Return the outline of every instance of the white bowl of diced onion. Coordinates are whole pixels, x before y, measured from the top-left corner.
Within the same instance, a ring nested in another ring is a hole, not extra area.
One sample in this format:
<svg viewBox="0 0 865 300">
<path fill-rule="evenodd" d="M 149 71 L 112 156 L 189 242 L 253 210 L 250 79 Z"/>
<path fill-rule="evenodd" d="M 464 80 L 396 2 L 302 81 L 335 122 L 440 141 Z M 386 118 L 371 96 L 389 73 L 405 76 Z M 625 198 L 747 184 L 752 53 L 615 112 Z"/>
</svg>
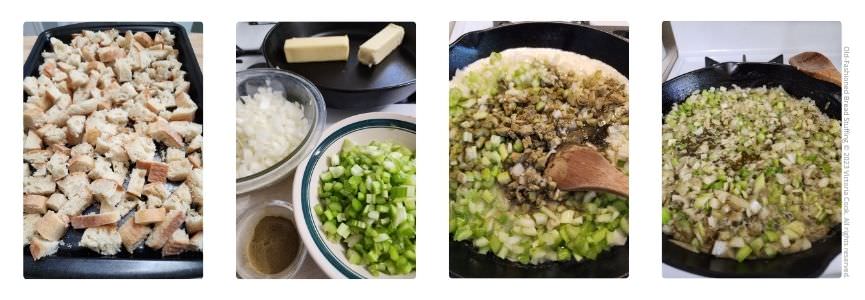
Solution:
<svg viewBox="0 0 865 300">
<path fill-rule="evenodd" d="M 236 170 L 236 193 L 242 194 L 269 186 L 290 174 L 300 162 L 306 158 L 318 142 L 325 123 L 326 115 L 325 102 L 318 89 L 311 82 L 296 74 L 278 69 L 251 69 L 237 72 L 237 103 L 236 126 L 237 141 Z"/>
</svg>

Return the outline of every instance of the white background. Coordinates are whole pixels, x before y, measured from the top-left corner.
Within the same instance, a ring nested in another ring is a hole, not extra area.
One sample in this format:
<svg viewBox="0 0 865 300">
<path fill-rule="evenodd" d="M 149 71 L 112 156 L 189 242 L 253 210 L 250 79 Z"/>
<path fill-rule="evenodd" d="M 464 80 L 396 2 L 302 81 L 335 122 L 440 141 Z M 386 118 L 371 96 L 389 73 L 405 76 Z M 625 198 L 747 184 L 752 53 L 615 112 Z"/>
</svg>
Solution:
<svg viewBox="0 0 865 300">
<path fill-rule="evenodd" d="M 852 278 L 819 280 L 677 280 L 661 278 L 659 204 L 661 192 L 660 170 L 661 20 L 842 20 L 844 45 L 852 48 L 851 92 L 857 96 L 865 85 L 859 61 L 865 61 L 862 8 L 842 1 L 720 1 L 703 4 L 697 1 L 481 1 L 323 1 L 178 1 L 72 1 L 6 1 L 0 16 L 0 34 L 4 43 L 0 88 L 9 104 L 0 111 L 0 132 L 5 142 L 0 160 L 2 191 L 0 229 L 5 246 L 0 247 L 0 283 L 3 299 L 44 298 L 134 299 L 321 298 L 380 299 L 453 298 L 457 299 L 648 298 L 728 299 L 733 298 L 775 299 L 782 298 L 838 299 L 861 290 L 862 250 L 860 221 L 862 212 L 853 200 L 850 217 L 854 225 L 844 229 L 851 233 L 849 268 Z M 313 280 L 293 281 L 236 280 L 234 276 L 234 191 L 233 135 L 230 120 L 234 120 L 234 63 L 235 23 L 239 21 L 268 20 L 305 21 L 406 20 L 417 22 L 418 116 L 418 268 L 416 280 L 378 280 L 356 281 Z M 204 280 L 147 281 L 23 280 L 21 265 L 20 176 L 21 106 L 21 48 L 22 24 L 26 21 L 201 21 L 204 25 L 205 132 L 205 196 L 208 202 L 204 262 Z M 448 20 L 627 20 L 630 25 L 631 164 L 630 279 L 456 280 L 448 278 L 447 192 L 448 138 L 447 121 Z M 865 107 L 851 100 L 851 148 L 854 152 L 863 150 L 857 130 L 863 125 L 857 118 Z M 861 161 L 851 157 L 851 199 L 861 194 Z"/>
</svg>

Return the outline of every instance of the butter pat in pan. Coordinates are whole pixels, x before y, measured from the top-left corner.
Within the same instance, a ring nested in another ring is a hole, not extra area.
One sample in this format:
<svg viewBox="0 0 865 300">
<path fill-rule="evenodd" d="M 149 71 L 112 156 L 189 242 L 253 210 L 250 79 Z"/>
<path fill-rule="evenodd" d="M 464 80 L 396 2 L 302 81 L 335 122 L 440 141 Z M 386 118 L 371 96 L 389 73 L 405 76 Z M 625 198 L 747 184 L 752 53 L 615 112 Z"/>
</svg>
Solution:
<svg viewBox="0 0 865 300">
<path fill-rule="evenodd" d="M 374 36 L 361 45 L 358 52 L 358 60 L 363 64 L 371 66 L 379 63 L 393 51 L 397 47 L 401 44 L 405 32 L 403 27 L 393 24 L 389 24 Z"/>
<path fill-rule="evenodd" d="M 349 40 L 347 35 L 342 36 L 318 37 L 293 38 L 285 40 L 284 47 L 285 56 L 288 63 L 292 63 L 347 60 L 349 52 Z"/>
</svg>

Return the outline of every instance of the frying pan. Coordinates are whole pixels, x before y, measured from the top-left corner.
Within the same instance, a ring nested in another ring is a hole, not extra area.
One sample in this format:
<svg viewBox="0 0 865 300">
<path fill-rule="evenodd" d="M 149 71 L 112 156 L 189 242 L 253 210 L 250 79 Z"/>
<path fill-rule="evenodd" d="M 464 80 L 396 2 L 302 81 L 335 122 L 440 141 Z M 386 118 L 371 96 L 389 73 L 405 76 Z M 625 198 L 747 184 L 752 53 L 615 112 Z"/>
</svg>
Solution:
<svg viewBox="0 0 865 300">
<path fill-rule="evenodd" d="M 517 23 L 480 31 L 470 32 L 462 36 L 450 45 L 450 79 L 454 76 L 456 70 L 461 69 L 479 59 L 487 57 L 493 52 L 499 52 L 510 48 L 527 47 L 553 48 L 578 53 L 601 61 L 613 67 L 624 76 L 628 76 L 628 41 L 614 35 L 585 26 L 566 23 Z M 475 278 L 480 277 L 628 277 L 628 245 L 614 247 L 598 256 L 595 261 L 571 262 L 550 262 L 538 265 L 525 265 L 501 259 L 490 253 L 482 255 L 468 242 L 455 242 L 450 235 L 449 262 L 450 276 L 454 278 L 469 277 Z"/>
<path fill-rule="evenodd" d="M 267 63 L 271 67 L 292 71 L 308 79 L 319 88 L 328 106 L 343 109 L 354 109 L 376 107 L 395 103 L 405 99 L 415 93 L 415 24 L 411 22 L 394 22 L 405 29 L 405 35 L 402 44 L 379 64 L 371 68 L 357 62 L 357 52 L 360 45 L 384 28 L 389 23 L 361 22 L 307 22 L 305 23 L 277 23 L 267 34 L 261 47 L 261 51 Z M 283 49 L 284 41 L 289 38 L 297 37 L 334 36 L 337 35 L 349 35 L 350 51 L 348 61 L 297 63 L 287 63 Z"/>
<path fill-rule="evenodd" d="M 789 65 L 773 63 L 728 62 L 714 65 L 683 74 L 662 84 L 662 111 L 664 115 L 671 111 L 673 104 L 684 102 L 692 92 L 713 87 L 730 87 L 734 85 L 745 88 L 782 86 L 790 95 L 800 98 L 807 97 L 814 100 L 817 107 L 830 118 L 840 120 L 842 111 L 841 88 L 827 82 L 815 79 Z M 741 263 L 730 259 L 718 258 L 708 254 L 693 253 L 670 242 L 671 236 L 662 234 L 662 261 L 668 265 L 695 274 L 711 277 L 819 277 L 829 264 L 841 251 L 841 225 L 833 227 L 827 237 L 812 244 L 812 249 L 789 255 L 783 255 L 770 259 L 747 260 Z"/>
<path fill-rule="evenodd" d="M 178 256 L 163 258 L 160 251 L 141 246 L 131 254 L 123 250 L 115 256 L 103 256 L 78 245 L 84 231 L 69 228 L 62 240 L 63 244 L 55 255 L 34 262 L 27 246 L 23 247 L 23 274 L 25 278 L 201 278 L 203 273 L 202 252 L 187 252 Z M 187 72 L 186 80 L 190 82 L 189 95 L 199 108 L 193 121 L 203 125 L 203 93 L 202 74 L 186 31 L 180 24 L 161 22 L 103 23 L 79 23 L 46 30 L 40 34 L 24 65 L 23 76 L 38 76 L 39 72 L 38 67 L 44 62 L 41 52 L 52 51 L 50 38 L 56 38 L 68 43 L 72 40 L 74 34 L 78 34 L 83 30 L 108 30 L 113 28 L 123 32 L 130 30 L 136 32 L 143 31 L 152 36 L 161 29 L 168 28 L 175 36 L 175 48 L 179 50 L 178 59 L 182 64 L 182 69 Z M 170 183 L 165 187 L 172 192 L 179 184 Z M 96 212 L 98 208 L 93 204 L 85 213 Z M 157 152 L 164 151 L 164 145 L 157 142 Z M 129 219 L 132 214 L 125 216 L 121 224 Z M 22 93 L 26 102 L 26 94 Z"/>
</svg>

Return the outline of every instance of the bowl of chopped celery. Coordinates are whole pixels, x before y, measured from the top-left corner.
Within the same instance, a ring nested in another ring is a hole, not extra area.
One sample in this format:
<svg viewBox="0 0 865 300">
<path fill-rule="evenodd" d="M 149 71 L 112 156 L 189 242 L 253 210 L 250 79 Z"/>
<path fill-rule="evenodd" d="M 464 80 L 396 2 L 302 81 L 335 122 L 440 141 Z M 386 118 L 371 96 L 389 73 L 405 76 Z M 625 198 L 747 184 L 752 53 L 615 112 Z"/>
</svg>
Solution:
<svg viewBox="0 0 865 300">
<path fill-rule="evenodd" d="M 298 166 L 293 189 L 294 206 L 298 229 L 310 256 L 331 278 L 413 278 L 415 273 L 415 118 L 389 113 L 368 113 L 351 117 L 336 123 L 327 130 L 322 141 L 313 150 L 309 158 Z"/>
</svg>

